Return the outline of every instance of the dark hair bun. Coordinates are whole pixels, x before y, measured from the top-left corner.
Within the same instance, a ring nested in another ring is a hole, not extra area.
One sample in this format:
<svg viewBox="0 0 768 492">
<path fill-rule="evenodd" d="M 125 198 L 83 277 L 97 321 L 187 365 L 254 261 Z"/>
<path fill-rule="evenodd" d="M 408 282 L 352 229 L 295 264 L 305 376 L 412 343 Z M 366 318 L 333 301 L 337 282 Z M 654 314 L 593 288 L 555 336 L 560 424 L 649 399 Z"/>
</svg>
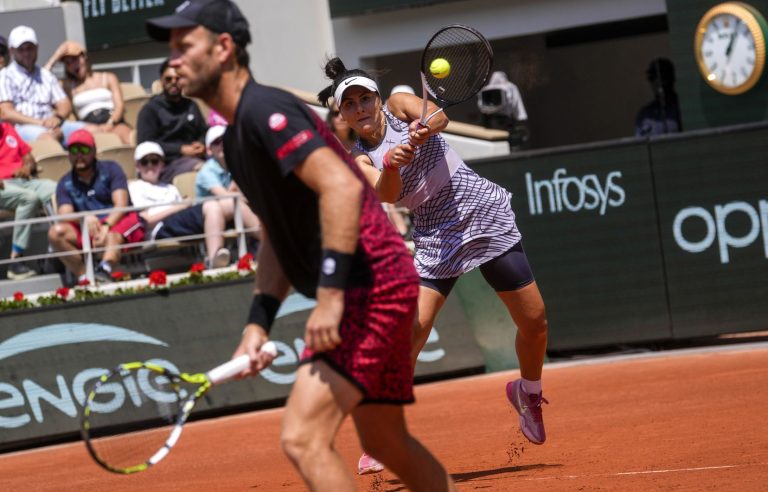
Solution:
<svg viewBox="0 0 768 492">
<path fill-rule="evenodd" d="M 339 57 L 335 57 L 329 60 L 328 60 L 325 66 L 325 73 L 327 77 L 331 80 L 336 80 L 339 76 L 343 74 L 347 71 L 345 65 Z"/>
</svg>

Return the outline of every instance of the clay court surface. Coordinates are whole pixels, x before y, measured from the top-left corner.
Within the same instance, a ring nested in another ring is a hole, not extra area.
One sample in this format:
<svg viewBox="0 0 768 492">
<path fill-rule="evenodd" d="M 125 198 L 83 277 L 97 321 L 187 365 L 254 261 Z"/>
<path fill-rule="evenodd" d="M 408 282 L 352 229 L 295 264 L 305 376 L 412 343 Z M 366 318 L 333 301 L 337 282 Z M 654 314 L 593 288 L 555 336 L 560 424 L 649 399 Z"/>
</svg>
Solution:
<svg viewBox="0 0 768 492">
<path fill-rule="evenodd" d="M 407 409 L 412 431 L 442 460 L 461 490 L 515 491 L 634 490 L 768 490 L 768 345 L 760 344 L 619 359 L 593 360 L 586 363 L 548 365 L 545 370 L 545 395 L 551 403 L 544 408 L 549 440 L 544 446 L 529 445 L 518 431 L 517 418 L 506 401 L 503 389 L 506 381 L 518 375 L 514 371 L 417 386 L 417 404 Z M 304 490 L 301 480 L 279 450 L 278 439 L 282 410 L 272 410 L 189 423 L 178 445 L 164 462 L 144 473 L 130 476 L 110 475 L 91 462 L 81 442 L 0 456 L 0 489 L 7 491 L 233 491 L 237 490 L 282 491 Z M 393 475 L 386 472 L 358 478 L 359 490 L 380 492 L 405 490 Z M 355 466 L 360 450 L 352 425 L 345 422 L 336 445 L 351 469 Z"/>
</svg>

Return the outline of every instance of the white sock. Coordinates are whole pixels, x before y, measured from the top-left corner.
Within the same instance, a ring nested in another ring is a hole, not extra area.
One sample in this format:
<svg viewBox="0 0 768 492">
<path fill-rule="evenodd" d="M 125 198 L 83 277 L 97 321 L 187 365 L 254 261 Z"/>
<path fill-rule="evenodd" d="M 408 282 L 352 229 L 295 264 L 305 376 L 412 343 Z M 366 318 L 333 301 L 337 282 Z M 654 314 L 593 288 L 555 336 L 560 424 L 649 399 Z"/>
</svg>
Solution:
<svg viewBox="0 0 768 492">
<path fill-rule="evenodd" d="M 539 395 L 542 391 L 542 387 L 541 380 L 531 381 L 521 377 L 522 383 L 522 388 L 525 393 L 530 395 L 532 394 Z"/>
<path fill-rule="evenodd" d="M 112 273 L 112 268 L 108 261 L 101 261 L 99 265 L 102 269 L 108 273 Z"/>
</svg>

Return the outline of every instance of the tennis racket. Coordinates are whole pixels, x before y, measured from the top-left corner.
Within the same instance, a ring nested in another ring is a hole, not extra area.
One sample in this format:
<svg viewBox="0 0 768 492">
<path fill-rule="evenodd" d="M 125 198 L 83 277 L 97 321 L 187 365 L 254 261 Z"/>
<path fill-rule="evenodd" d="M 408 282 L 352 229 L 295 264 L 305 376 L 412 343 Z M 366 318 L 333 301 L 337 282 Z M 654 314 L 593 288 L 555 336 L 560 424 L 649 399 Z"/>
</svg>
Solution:
<svg viewBox="0 0 768 492">
<path fill-rule="evenodd" d="M 471 27 L 456 24 L 441 28 L 428 42 L 422 54 L 421 69 L 423 104 L 420 123 L 425 127 L 431 118 L 448 107 L 465 101 L 476 95 L 485 85 L 491 73 L 493 60 L 493 53 L 490 45 L 483 35 Z M 439 109 L 427 116 L 428 95 L 430 95 L 437 101 Z"/>
<path fill-rule="evenodd" d="M 94 460 L 106 470 L 121 474 L 128 474 L 143 471 L 161 461 L 178 441 L 183 427 L 196 403 L 213 386 L 230 380 L 251 365 L 249 356 L 244 354 L 205 373 L 195 374 L 177 373 L 165 367 L 149 362 L 134 362 L 122 364 L 101 377 L 87 396 L 81 422 L 81 433 L 88 451 Z M 274 343 L 268 342 L 262 346 L 261 351 L 275 357 L 278 352 Z"/>
</svg>

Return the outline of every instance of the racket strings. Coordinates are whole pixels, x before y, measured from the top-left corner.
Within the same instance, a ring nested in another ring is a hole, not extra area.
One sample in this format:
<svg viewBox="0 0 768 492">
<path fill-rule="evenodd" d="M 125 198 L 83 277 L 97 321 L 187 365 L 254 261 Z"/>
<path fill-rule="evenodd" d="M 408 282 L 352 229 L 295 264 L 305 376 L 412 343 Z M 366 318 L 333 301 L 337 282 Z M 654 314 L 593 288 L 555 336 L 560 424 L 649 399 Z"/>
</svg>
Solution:
<svg viewBox="0 0 768 492">
<path fill-rule="evenodd" d="M 109 468 L 117 470 L 128 470 L 145 463 L 166 445 L 166 441 L 180 414 L 181 394 L 179 384 L 160 372 L 143 367 L 135 370 L 115 372 L 98 384 L 90 395 L 84 418 L 84 429 L 86 441 L 95 458 Z"/>
<path fill-rule="evenodd" d="M 459 26 L 453 26 L 442 30 L 435 35 L 426 47 L 422 57 L 422 72 L 425 77 L 427 87 L 433 97 L 450 104 L 461 102 L 471 97 L 485 85 L 492 66 L 492 52 L 486 40 L 473 30 Z M 450 64 L 450 73 L 443 78 L 438 78 L 431 74 L 429 67 L 432 61 L 441 58 L 445 60 Z"/>
</svg>

